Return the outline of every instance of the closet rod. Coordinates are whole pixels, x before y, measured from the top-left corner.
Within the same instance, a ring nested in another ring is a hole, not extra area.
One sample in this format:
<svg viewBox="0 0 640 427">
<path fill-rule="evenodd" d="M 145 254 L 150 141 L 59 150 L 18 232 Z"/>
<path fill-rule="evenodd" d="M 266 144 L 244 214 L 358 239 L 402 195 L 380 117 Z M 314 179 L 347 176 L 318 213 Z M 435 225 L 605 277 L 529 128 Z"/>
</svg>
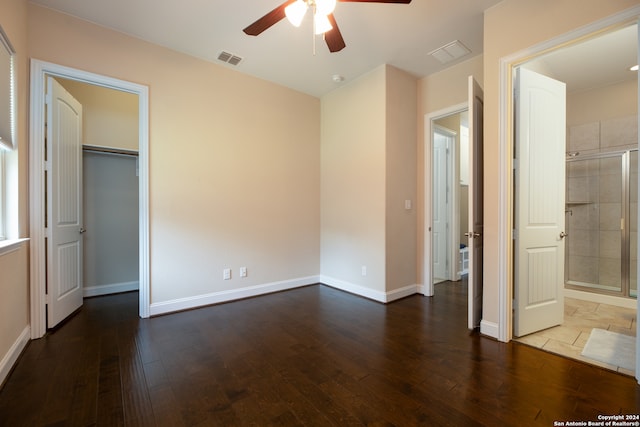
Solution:
<svg viewBox="0 0 640 427">
<path fill-rule="evenodd" d="M 138 152 L 133 150 L 120 149 L 105 147 L 86 145 L 82 146 L 83 151 L 98 153 L 113 154 L 118 155 L 131 156 L 138 157 Z"/>
</svg>

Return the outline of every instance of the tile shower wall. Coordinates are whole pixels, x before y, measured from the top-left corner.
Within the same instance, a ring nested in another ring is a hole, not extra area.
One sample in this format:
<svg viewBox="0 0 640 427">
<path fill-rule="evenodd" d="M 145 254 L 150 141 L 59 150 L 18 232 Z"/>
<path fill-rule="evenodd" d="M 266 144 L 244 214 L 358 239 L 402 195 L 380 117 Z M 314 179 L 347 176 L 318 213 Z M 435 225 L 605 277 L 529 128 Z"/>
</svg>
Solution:
<svg viewBox="0 0 640 427">
<path fill-rule="evenodd" d="M 618 151 L 637 148 L 637 116 L 629 116 L 603 121 L 572 126 L 568 130 L 568 146 L 566 150 L 570 153 L 579 152 L 575 160 L 567 163 L 567 228 L 568 232 L 566 280 L 568 284 L 589 286 L 610 290 L 621 290 L 621 245 L 620 220 L 622 216 L 622 167 L 621 156 L 607 157 L 607 152 Z M 630 218 L 637 218 L 637 153 L 633 153 L 631 160 L 631 181 Z M 633 243 L 631 249 L 631 278 L 631 288 L 635 289 L 637 245 Z M 631 241 L 637 242 L 637 220 L 631 222 Z M 582 160 L 579 158 L 599 154 L 603 157 Z"/>
</svg>

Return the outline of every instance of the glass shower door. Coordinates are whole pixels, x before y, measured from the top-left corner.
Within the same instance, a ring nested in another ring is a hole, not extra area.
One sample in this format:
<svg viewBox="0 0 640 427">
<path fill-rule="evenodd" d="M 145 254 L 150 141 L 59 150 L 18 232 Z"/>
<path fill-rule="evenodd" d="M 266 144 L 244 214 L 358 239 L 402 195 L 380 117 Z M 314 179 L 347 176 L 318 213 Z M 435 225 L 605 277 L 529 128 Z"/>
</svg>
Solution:
<svg viewBox="0 0 640 427">
<path fill-rule="evenodd" d="M 566 284 L 573 287 L 618 293 L 622 291 L 622 276 L 621 247 L 622 243 L 621 220 L 623 214 L 622 183 L 622 158 L 619 154 L 615 156 L 575 159 L 568 161 L 567 168 L 566 226 L 568 234 L 566 251 L 567 255 Z"/>
<path fill-rule="evenodd" d="M 566 287 L 621 296 L 637 297 L 637 255 L 638 175 L 637 150 L 621 152 L 576 156 L 567 160 L 566 203 L 566 227 L 567 231 L 565 281 Z"/>
</svg>

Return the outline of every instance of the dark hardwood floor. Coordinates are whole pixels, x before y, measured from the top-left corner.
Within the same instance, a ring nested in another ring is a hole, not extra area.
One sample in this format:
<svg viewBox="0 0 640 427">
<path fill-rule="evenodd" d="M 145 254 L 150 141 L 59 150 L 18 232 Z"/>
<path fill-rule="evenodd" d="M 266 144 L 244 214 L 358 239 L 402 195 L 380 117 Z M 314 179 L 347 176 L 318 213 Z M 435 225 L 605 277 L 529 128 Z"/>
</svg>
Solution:
<svg viewBox="0 0 640 427">
<path fill-rule="evenodd" d="M 320 285 L 149 319 L 137 318 L 137 292 L 85 300 L 83 309 L 61 327 L 40 340 L 31 341 L 0 393 L 0 426 L 116 426 L 120 425 L 159 426 L 362 426 L 475 426 L 553 426 L 555 421 L 597 421 L 598 415 L 640 414 L 640 388 L 632 378 L 515 343 L 503 344 L 466 330 L 466 294 L 463 284 L 446 282 L 437 286 L 434 299 L 416 295 L 384 305 Z"/>
</svg>

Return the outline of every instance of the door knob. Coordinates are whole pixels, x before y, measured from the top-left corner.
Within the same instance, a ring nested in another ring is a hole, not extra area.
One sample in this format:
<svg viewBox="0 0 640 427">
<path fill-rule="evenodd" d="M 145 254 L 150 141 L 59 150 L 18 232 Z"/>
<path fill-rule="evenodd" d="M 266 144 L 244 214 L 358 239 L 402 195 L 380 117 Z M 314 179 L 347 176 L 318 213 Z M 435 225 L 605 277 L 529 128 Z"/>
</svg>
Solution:
<svg viewBox="0 0 640 427">
<path fill-rule="evenodd" d="M 82 234 L 86 232 L 87 230 L 82 227 L 79 229 L 79 233 Z"/>
<path fill-rule="evenodd" d="M 568 236 L 568 233 L 565 233 L 563 230 L 559 235 L 560 239 L 564 239 L 563 238 Z"/>
<path fill-rule="evenodd" d="M 481 234 L 476 232 L 465 232 L 464 235 L 469 238 L 476 238 L 480 237 Z"/>
</svg>

